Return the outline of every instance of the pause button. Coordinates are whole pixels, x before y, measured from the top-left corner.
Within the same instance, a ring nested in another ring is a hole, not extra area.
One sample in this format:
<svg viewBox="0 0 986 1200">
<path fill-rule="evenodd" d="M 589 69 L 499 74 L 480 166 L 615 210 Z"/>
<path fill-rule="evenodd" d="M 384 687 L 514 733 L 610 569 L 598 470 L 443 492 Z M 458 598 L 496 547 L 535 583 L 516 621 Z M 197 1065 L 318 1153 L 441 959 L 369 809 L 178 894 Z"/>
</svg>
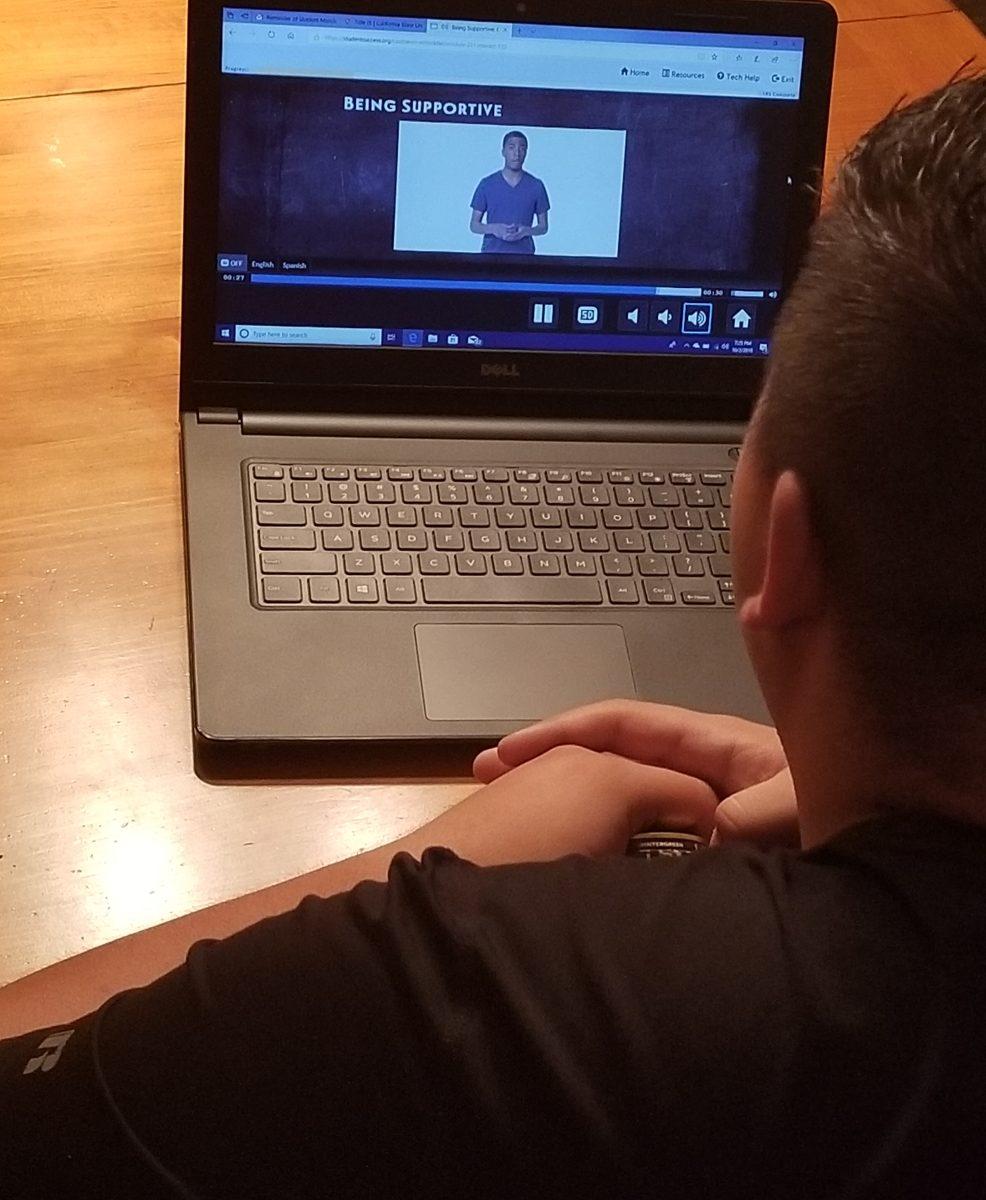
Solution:
<svg viewBox="0 0 986 1200">
<path fill-rule="evenodd" d="M 556 328 L 558 321 L 558 305 L 556 300 L 550 299 L 535 299 L 531 301 L 529 315 L 529 324 L 531 328 L 539 329 Z"/>
</svg>

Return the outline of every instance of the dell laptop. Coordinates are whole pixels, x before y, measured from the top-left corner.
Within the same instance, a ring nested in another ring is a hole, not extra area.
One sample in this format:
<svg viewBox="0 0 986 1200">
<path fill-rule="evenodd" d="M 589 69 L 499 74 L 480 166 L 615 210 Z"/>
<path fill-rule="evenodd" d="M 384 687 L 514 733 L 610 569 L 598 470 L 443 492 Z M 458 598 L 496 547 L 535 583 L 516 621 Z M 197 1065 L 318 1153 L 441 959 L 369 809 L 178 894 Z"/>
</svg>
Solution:
<svg viewBox="0 0 986 1200">
<path fill-rule="evenodd" d="M 731 483 L 741 437 L 770 355 L 773 328 L 817 210 L 831 82 L 836 17 L 824 2 L 585 0 L 565 6 L 533 0 L 371 0 L 339 10 L 326 0 L 257 8 L 190 2 L 180 396 L 183 487 L 194 725 L 198 745 L 488 742 L 526 722 L 595 698 L 629 696 L 764 719 L 765 711 L 736 626 L 729 555 Z"/>
</svg>

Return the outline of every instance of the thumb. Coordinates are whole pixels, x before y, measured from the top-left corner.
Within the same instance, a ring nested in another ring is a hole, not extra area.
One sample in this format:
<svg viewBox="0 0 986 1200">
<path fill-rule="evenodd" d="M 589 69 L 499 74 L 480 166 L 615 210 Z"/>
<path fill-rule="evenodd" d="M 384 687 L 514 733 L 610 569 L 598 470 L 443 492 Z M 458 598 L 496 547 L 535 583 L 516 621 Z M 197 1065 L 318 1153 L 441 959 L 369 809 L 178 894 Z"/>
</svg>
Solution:
<svg viewBox="0 0 986 1200">
<path fill-rule="evenodd" d="M 627 800 L 628 835 L 649 830 L 696 834 L 708 840 L 713 830 L 718 799 L 714 790 L 702 780 L 676 771 L 644 764 L 616 755 L 605 754 L 601 756 L 617 763 L 620 779 L 613 781 Z"/>
<path fill-rule="evenodd" d="M 786 769 L 767 780 L 732 794 L 721 802 L 715 812 L 711 845 L 738 840 L 747 840 L 762 846 L 800 846 L 800 832 L 796 797 L 790 771 Z"/>
</svg>

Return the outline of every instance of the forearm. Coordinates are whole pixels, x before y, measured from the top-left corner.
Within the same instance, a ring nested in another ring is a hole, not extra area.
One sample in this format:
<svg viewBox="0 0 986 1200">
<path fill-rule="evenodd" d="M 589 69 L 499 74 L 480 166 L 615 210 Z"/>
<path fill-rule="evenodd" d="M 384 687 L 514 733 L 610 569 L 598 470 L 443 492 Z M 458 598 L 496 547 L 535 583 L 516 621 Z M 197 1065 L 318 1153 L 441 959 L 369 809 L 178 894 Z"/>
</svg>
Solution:
<svg viewBox="0 0 986 1200">
<path fill-rule="evenodd" d="M 396 842 L 235 899 L 227 901 L 125 937 L 43 969 L 0 989 L 0 1039 L 69 1021 L 95 1009 L 117 992 L 145 985 L 182 963 L 191 945 L 200 940 L 225 938 L 267 917 L 291 910 L 306 896 L 314 894 L 326 897 L 348 890 L 363 880 L 385 880 L 392 858 L 402 850 L 419 857 L 433 842 L 432 823 Z"/>
</svg>

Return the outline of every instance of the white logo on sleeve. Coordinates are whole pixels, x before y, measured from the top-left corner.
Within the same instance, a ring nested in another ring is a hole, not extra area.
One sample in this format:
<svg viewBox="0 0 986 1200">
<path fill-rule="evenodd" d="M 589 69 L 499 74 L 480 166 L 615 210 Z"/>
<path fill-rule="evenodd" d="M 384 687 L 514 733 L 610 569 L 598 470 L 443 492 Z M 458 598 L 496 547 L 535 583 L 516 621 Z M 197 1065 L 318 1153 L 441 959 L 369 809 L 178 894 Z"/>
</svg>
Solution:
<svg viewBox="0 0 986 1200">
<path fill-rule="evenodd" d="M 66 1044 L 76 1030 L 71 1029 L 50 1035 L 42 1041 L 38 1049 L 45 1052 L 30 1059 L 24 1069 L 23 1075 L 31 1074 L 40 1068 L 43 1072 L 50 1071 L 57 1063 Z"/>
</svg>

